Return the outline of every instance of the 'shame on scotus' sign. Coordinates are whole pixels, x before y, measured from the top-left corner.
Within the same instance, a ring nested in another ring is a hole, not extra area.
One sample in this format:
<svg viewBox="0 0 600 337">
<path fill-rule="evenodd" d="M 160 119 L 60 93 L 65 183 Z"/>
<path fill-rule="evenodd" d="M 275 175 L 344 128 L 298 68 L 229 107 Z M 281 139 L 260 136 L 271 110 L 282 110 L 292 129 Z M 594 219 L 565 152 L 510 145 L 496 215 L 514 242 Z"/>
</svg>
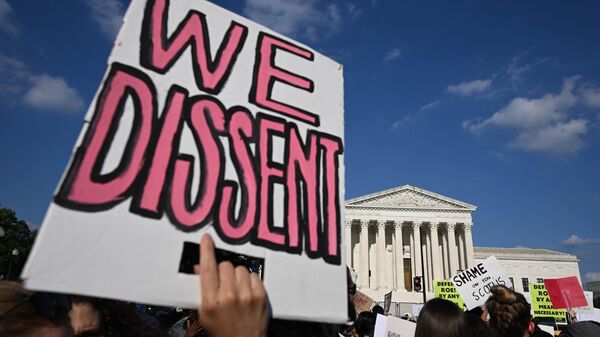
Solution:
<svg viewBox="0 0 600 337">
<path fill-rule="evenodd" d="M 177 273 L 184 241 L 196 241 L 206 231 L 216 234 L 218 247 L 264 259 L 264 279 L 276 316 L 283 317 L 343 321 L 345 309 L 344 289 L 333 289 L 345 280 L 340 224 L 343 214 L 343 85 L 341 66 L 313 50 L 205 1 L 133 0 L 109 59 L 108 70 L 86 117 L 85 123 L 71 160 L 48 211 L 40 237 L 23 275 L 29 288 L 81 293 L 165 305 L 196 307 L 197 291 L 190 275 Z M 58 268 L 47 267 L 50 260 L 63 262 Z M 320 281 L 310 280 L 313 272 L 319 272 Z M 276 274 L 288 276 L 285 281 L 277 280 Z M 92 267 L 105 270 L 100 276 Z"/>
</svg>

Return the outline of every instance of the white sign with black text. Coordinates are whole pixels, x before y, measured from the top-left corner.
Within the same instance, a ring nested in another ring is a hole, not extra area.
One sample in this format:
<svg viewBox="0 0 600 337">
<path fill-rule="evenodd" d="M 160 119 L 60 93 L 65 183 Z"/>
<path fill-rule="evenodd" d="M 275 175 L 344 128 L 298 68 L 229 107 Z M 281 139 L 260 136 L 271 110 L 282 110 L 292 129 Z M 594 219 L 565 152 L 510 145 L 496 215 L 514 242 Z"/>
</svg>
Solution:
<svg viewBox="0 0 600 337">
<path fill-rule="evenodd" d="M 490 289 L 494 286 L 499 285 L 503 285 L 510 288 L 512 287 L 512 283 L 495 257 L 491 256 L 476 265 L 466 269 L 460 273 L 454 276 L 451 280 L 464 301 L 468 310 L 484 304 L 490 294 Z"/>
</svg>

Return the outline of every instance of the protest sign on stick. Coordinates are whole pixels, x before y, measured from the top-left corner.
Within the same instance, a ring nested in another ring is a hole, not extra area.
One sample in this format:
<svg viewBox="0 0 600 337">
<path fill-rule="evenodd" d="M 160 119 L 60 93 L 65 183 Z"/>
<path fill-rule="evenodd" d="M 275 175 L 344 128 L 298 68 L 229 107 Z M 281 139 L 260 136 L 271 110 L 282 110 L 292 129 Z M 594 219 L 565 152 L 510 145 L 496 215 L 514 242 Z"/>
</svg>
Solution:
<svg viewBox="0 0 600 337">
<path fill-rule="evenodd" d="M 478 306 L 483 305 L 490 295 L 490 289 L 496 285 L 503 285 L 510 288 L 512 284 L 509 278 L 505 273 L 501 265 L 494 256 L 490 256 L 483 261 L 455 275 L 451 280 L 464 302 L 468 310 L 470 310 Z"/>
<path fill-rule="evenodd" d="M 566 315 L 567 313 L 565 309 L 558 309 L 554 307 L 551 301 L 547 291 L 543 283 L 530 283 L 530 291 L 531 303 L 533 312 L 533 316 L 537 318 L 542 317 L 550 317 L 554 319 L 556 323 L 561 324 L 566 324 L 567 320 Z"/>
<path fill-rule="evenodd" d="M 391 291 L 384 295 L 384 313 L 387 315 L 391 306 L 392 295 L 392 291 Z"/>
<path fill-rule="evenodd" d="M 434 295 L 435 297 L 448 300 L 456 304 L 460 308 L 464 311 L 466 308 L 465 304 L 453 283 L 449 280 L 434 280 Z"/>
<path fill-rule="evenodd" d="M 551 279 L 544 279 L 545 286 L 554 307 L 557 308 L 567 308 L 567 309 L 579 307 L 586 307 L 588 304 L 581 285 L 577 277 L 575 275 L 570 277 Z"/>
<path fill-rule="evenodd" d="M 193 308 L 199 306 L 198 278 L 189 271 L 194 262 L 183 249 L 197 244 L 204 233 L 211 233 L 218 248 L 247 256 L 253 267 L 261 271 L 275 317 L 336 322 L 346 321 L 346 278 L 341 221 L 343 217 L 343 66 L 305 46 L 206 1 L 132 0 L 108 61 L 108 68 L 83 122 L 83 127 L 69 163 L 57 189 L 22 277 L 29 289 L 74 293 L 160 305 Z"/>
</svg>

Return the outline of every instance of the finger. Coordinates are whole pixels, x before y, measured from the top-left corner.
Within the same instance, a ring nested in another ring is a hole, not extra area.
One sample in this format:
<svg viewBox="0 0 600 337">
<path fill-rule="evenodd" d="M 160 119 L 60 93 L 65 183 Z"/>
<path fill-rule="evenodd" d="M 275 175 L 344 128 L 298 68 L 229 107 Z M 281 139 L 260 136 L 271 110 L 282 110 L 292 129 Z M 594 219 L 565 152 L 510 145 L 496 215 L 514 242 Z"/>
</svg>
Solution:
<svg viewBox="0 0 600 337">
<path fill-rule="evenodd" d="M 236 300 L 235 277 L 234 272 L 234 268 L 232 263 L 228 261 L 224 261 L 218 265 L 219 273 L 219 297 L 227 301 L 231 302 Z"/>
<path fill-rule="evenodd" d="M 263 283 L 255 273 L 251 273 L 249 276 L 250 280 L 250 286 L 252 294 L 253 300 L 256 303 L 261 306 L 261 310 L 266 310 L 266 292 Z"/>
<path fill-rule="evenodd" d="M 201 240 L 200 247 L 200 266 L 199 270 L 201 294 L 203 303 L 207 296 L 215 295 L 219 286 L 219 280 L 217 270 L 217 265 L 215 257 L 213 241 L 209 234 L 204 234 Z"/>
<path fill-rule="evenodd" d="M 253 300 L 252 295 L 252 291 L 250 281 L 250 274 L 248 270 L 245 266 L 239 266 L 235 268 L 235 275 L 237 290 L 238 295 L 240 303 L 247 305 L 251 304 Z"/>
</svg>

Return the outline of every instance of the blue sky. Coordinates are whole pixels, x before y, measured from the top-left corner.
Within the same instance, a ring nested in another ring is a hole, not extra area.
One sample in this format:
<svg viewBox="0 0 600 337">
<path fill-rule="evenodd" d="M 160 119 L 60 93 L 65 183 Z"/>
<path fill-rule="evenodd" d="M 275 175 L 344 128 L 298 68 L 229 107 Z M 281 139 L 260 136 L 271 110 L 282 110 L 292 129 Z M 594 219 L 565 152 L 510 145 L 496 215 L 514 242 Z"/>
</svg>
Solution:
<svg viewBox="0 0 600 337">
<path fill-rule="evenodd" d="M 476 246 L 518 246 L 550 248 L 578 254 L 584 280 L 600 279 L 600 20 L 596 19 L 600 4 L 596 1 L 420 1 L 230 0 L 216 3 L 309 45 L 345 65 L 346 145 L 346 198 L 350 198 L 408 183 L 479 206 L 474 216 L 474 239 Z M 84 111 L 91 100 L 105 71 L 106 61 L 127 2 L 115 0 L 30 1 L 0 0 L 0 159 L 0 205 L 16 209 L 18 216 L 39 225 L 82 125 Z"/>
</svg>

